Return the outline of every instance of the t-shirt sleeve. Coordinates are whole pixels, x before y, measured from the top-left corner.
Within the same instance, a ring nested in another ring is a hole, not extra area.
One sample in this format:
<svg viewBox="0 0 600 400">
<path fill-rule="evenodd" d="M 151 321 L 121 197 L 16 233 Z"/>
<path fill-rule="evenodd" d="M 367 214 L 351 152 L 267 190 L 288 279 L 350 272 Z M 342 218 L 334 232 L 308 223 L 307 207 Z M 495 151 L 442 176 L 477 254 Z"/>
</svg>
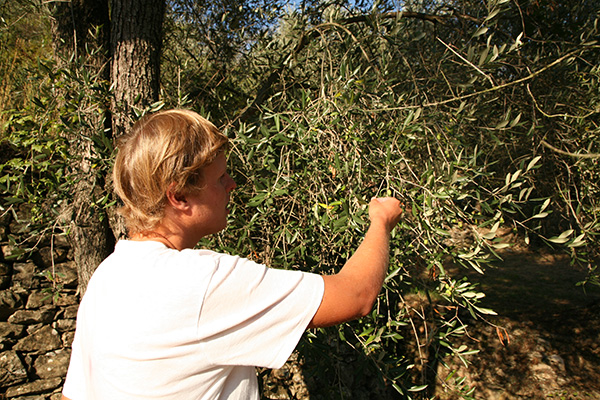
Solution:
<svg viewBox="0 0 600 400">
<path fill-rule="evenodd" d="M 217 259 L 217 267 L 209 285 L 200 314 L 198 328 L 203 350 L 202 355 L 215 365 L 243 365 L 273 368 L 280 368 L 290 356 L 321 303 L 324 290 L 324 283 L 321 276 L 305 272 L 273 269 L 239 257 L 223 255 Z"/>
</svg>

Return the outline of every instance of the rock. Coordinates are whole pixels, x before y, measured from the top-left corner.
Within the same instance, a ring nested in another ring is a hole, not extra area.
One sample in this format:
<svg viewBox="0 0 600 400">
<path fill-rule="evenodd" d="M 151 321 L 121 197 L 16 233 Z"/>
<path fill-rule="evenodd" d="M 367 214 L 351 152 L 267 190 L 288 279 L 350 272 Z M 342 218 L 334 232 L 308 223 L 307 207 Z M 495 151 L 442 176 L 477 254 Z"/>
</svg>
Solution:
<svg viewBox="0 0 600 400">
<path fill-rule="evenodd" d="M 28 335 L 31 335 L 41 328 L 44 325 L 40 323 L 41 324 L 28 325 L 26 326 L 26 330 Z"/>
<path fill-rule="evenodd" d="M 54 243 L 54 247 L 57 248 L 70 248 L 70 245 L 66 234 L 55 234 L 53 237 Z"/>
<path fill-rule="evenodd" d="M 19 310 L 14 313 L 8 318 L 8 322 L 10 323 L 22 325 L 32 325 L 41 323 L 44 324 L 48 324 L 52 322 L 55 314 L 56 314 L 56 309 L 52 306 L 44 306 L 43 308 L 36 310 Z"/>
<path fill-rule="evenodd" d="M 13 287 L 20 287 L 25 289 L 29 289 L 39 287 L 39 279 L 36 273 L 36 265 L 32 262 L 22 262 L 13 264 L 13 270 L 12 283 Z"/>
<path fill-rule="evenodd" d="M 45 305 L 52 305 L 53 303 L 52 294 L 47 292 L 41 291 L 34 291 L 29 295 L 26 306 L 26 309 L 37 309 Z"/>
<path fill-rule="evenodd" d="M 263 376 L 263 394 L 265 398 L 274 399 L 309 399 L 309 394 L 307 384 L 303 374 L 301 361 L 299 361 L 298 352 L 295 351 L 281 369 L 273 369 L 267 374 Z M 371 398 L 377 398 L 376 396 Z"/>
<path fill-rule="evenodd" d="M 0 290 L 6 289 L 6 288 L 10 287 L 11 281 L 11 277 L 9 276 L 0 276 Z"/>
<path fill-rule="evenodd" d="M 25 367 L 15 351 L 8 351 L 0 354 L 0 387 L 6 387 L 18 384 L 24 382 L 27 378 L 27 373 Z"/>
<path fill-rule="evenodd" d="M 25 253 L 23 250 L 16 246 L 12 244 L 8 244 L 1 246 L 1 248 L 0 249 L 5 259 L 23 260 L 25 257 Z"/>
<path fill-rule="evenodd" d="M 76 305 L 72 305 L 64 308 L 61 317 L 67 319 L 76 319 L 79 306 L 78 304 Z"/>
<path fill-rule="evenodd" d="M 74 319 L 61 319 L 54 322 L 53 327 L 59 332 L 61 332 L 74 331 L 76 327 L 76 320 Z"/>
<path fill-rule="evenodd" d="M 534 379 L 538 381 L 541 387 L 545 390 L 555 390 L 559 388 L 557 381 L 557 376 L 555 372 L 550 365 L 543 363 L 539 363 L 531 367 L 531 371 L 533 372 Z"/>
<path fill-rule="evenodd" d="M 65 347 L 71 347 L 74 337 L 75 331 L 67 331 L 69 332 L 65 332 L 62 336 L 62 341 Z"/>
<path fill-rule="evenodd" d="M 17 342 L 13 349 L 17 351 L 45 353 L 62 347 L 62 341 L 59 333 L 50 326 L 46 325 L 43 326 L 32 334 L 23 338 Z"/>
<path fill-rule="evenodd" d="M 12 270 L 9 264 L 4 263 L 0 263 L 0 288 L 4 289 L 10 286 L 10 285 L 12 278 Z"/>
<path fill-rule="evenodd" d="M 45 269 L 42 274 L 48 282 L 54 282 L 57 287 L 66 288 L 77 288 L 78 280 L 76 265 L 74 261 L 69 261 L 54 265 L 54 269 L 50 268 Z"/>
<path fill-rule="evenodd" d="M 538 351 L 533 351 L 528 354 L 528 358 L 532 361 L 533 364 L 536 364 L 541 362 L 543 358 L 543 355 Z"/>
<path fill-rule="evenodd" d="M 0 322 L 0 348 L 2 349 L 6 347 L 11 346 L 19 339 L 23 336 L 25 332 L 25 328 L 21 325 L 17 325 L 5 322 Z"/>
<path fill-rule="evenodd" d="M 59 387 L 62 383 L 62 378 L 53 378 L 45 380 L 39 380 L 21 385 L 8 388 L 5 395 L 9 398 L 28 395 L 39 394 L 46 392 L 51 391 Z"/>
<path fill-rule="evenodd" d="M 75 305 L 76 311 L 79 304 L 79 299 L 77 295 L 76 296 L 76 291 L 61 290 L 58 295 L 54 297 L 54 305 L 63 307 Z"/>
<path fill-rule="evenodd" d="M 9 225 L 9 229 L 10 233 L 15 234 L 17 235 L 21 233 L 25 233 L 28 227 L 29 227 L 29 222 L 26 220 L 22 219 L 16 220 L 16 219 L 11 221 Z"/>
<path fill-rule="evenodd" d="M 19 308 L 23 306 L 22 298 L 16 292 L 9 290 L 4 290 L 0 292 L 0 320 L 4 321 L 11 315 Z"/>
<path fill-rule="evenodd" d="M 44 400 L 47 398 L 45 397 L 40 397 L 40 395 L 34 395 L 30 396 L 21 396 L 13 400 Z"/>
<path fill-rule="evenodd" d="M 55 265 L 55 269 L 59 278 L 59 282 L 66 288 L 77 288 L 78 280 L 77 269 L 75 261 L 70 261 Z"/>
<path fill-rule="evenodd" d="M 6 288 L 10 287 L 11 281 L 11 277 L 9 276 L 0 276 L 0 290 L 6 289 Z"/>
<path fill-rule="evenodd" d="M 49 400 L 61 400 L 62 398 L 62 392 L 55 392 L 57 393 L 53 393 L 48 399 Z"/>
<path fill-rule="evenodd" d="M 1 214 L 0 215 L 0 225 L 4 226 L 8 226 L 12 220 L 14 216 L 14 214 L 10 212 L 6 212 Z"/>
<path fill-rule="evenodd" d="M 562 357 L 557 354 L 553 354 L 548 357 L 550 364 L 560 371 L 561 373 L 565 373 L 566 372 L 565 363 Z"/>
<path fill-rule="evenodd" d="M 68 253 L 68 248 L 62 247 L 57 247 L 56 242 L 52 252 L 50 246 L 44 247 L 39 250 L 39 256 L 41 263 L 44 267 L 51 268 L 53 264 L 55 265 L 66 261 Z"/>
<path fill-rule="evenodd" d="M 0 241 L 6 241 L 7 239 L 7 227 L 3 224 L 1 225 L 0 226 Z"/>
<path fill-rule="evenodd" d="M 66 376 L 67 371 L 70 359 L 70 352 L 65 350 L 58 350 L 56 351 L 47 353 L 38 357 L 35 361 L 33 365 L 37 376 L 43 379 L 46 379 Z"/>
</svg>

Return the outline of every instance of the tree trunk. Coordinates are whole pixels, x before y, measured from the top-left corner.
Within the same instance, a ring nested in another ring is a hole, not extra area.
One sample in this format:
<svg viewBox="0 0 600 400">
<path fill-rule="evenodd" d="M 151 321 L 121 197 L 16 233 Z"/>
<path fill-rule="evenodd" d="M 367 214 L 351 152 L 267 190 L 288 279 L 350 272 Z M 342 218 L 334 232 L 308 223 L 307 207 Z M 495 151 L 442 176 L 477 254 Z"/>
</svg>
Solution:
<svg viewBox="0 0 600 400">
<path fill-rule="evenodd" d="M 79 105 L 80 118 L 85 121 L 77 132 L 71 133 L 73 146 L 73 169 L 76 175 L 69 224 L 70 233 L 69 238 L 78 270 L 80 295 L 84 293 L 90 278 L 96 268 L 113 251 L 115 238 L 124 234 L 123 224 L 111 211 L 108 217 L 104 208 L 95 204 L 96 200 L 112 189 L 107 187 L 105 171 L 99 171 L 94 168 L 93 159 L 97 157 L 92 138 L 110 128 L 114 139 L 130 128 L 135 119 L 134 106 L 141 110 L 158 100 L 159 88 L 160 54 L 162 39 L 162 25 L 166 5 L 165 0 L 112 0 L 109 20 L 109 0 L 72 0 L 68 2 L 51 2 L 54 24 L 53 28 L 55 48 L 59 65 L 65 68 L 71 61 L 78 65 L 84 65 L 89 75 L 99 80 L 110 81 L 113 91 L 110 118 L 104 107 L 105 99 L 95 101 L 93 97 L 85 97 L 90 103 Z M 112 58 L 111 69 L 108 68 L 108 50 Z M 85 56 L 85 64 L 77 60 Z M 89 52 L 89 48 L 102 50 Z M 90 90 L 82 86 L 79 90 Z"/>
<path fill-rule="evenodd" d="M 86 153 L 79 164 L 80 179 L 75 188 L 75 192 L 72 206 L 73 210 L 70 228 L 69 240 L 73 251 L 74 259 L 77 265 L 78 277 L 78 291 L 82 297 L 93 273 L 100 263 L 113 251 L 115 242 L 106 212 L 92 202 L 92 198 L 98 198 L 103 190 L 103 179 L 96 176 L 96 172 L 91 169 L 90 158 Z M 90 144 L 79 146 L 80 151 L 90 152 Z M 81 142 L 92 142 L 85 140 Z"/>
<path fill-rule="evenodd" d="M 129 130 L 137 118 L 134 110 L 142 111 L 148 106 L 159 99 L 160 60 L 162 45 L 162 27 L 166 6 L 165 0 L 113 0 L 111 12 L 111 43 L 112 47 L 111 82 L 113 89 L 112 108 L 112 126 L 114 138 L 118 137 Z M 115 237 L 119 238 L 125 236 L 125 226 L 123 220 L 115 212 L 111 212 L 110 223 Z"/>
<path fill-rule="evenodd" d="M 146 107 L 158 100 L 159 92 L 160 56 L 162 45 L 162 27 L 166 5 L 165 0 L 113 0 L 111 14 L 112 67 L 111 80 L 114 92 L 112 111 L 113 131 L 116 138 L 128 130 L 136 119 L 134 109 L 141 111 Z"/>
<path fill-rule="evenodd" d="M 69 228 L 69 240 L 77 266 L 79 281 L 79 294 L 83 295 L 92 274 L 97 267 L 113 250 L 114 240 L 104 209 L 95 205 L 93 198 L 101 198 L 104 187 L 104 178 L 101 173 L 93 168 L 93 159 L 96 155 L 92 137 L 105 131 L 106 112 L 101 101 L 94 102 L 93 97 L 84 96 L 81 101 L 85 104 L 78 104 L 83 123 L 76 129 L 65 133 L 73 144 L 71 151 L 72 168 L 75 180 L 72 201 L 66 222 Z M 54 46 L 58 65 L 63 68 L 73 68 L 76 73 L 83 64 L 81 60 L 85 58 L 85 69 L 99 81 L 108 81 L 110 75 L 107 66 L 107 56 L 109 33 L 109 13 L 107 0 L 73 0 L 69 2 L 57 2 L 52 5 Z M 77 91 L 90 89 L 84 86 L 79 87 L 75 85 L 66 90 Z M 65 93 L 65 99 L 76 95 L 79 93 Z M 90 53 L 89 49 L 100 49 Z"/>
</svg>

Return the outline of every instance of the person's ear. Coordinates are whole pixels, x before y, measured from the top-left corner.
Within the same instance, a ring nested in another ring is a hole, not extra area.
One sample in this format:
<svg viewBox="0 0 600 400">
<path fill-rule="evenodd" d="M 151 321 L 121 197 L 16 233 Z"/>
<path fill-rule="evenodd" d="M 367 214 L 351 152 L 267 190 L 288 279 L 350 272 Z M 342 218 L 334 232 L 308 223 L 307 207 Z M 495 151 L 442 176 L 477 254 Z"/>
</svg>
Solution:
<svg viewBox="0 0 600 400">
<path fill-rule="evenodd" d="M 166 195 L 168 203 L 174 208 L 182 210 L 188 207 L 187 199 L 184 194 L 180 193 L 175 190 L 176 183 L 171 183 L 167 189 Z"/>
</svg>

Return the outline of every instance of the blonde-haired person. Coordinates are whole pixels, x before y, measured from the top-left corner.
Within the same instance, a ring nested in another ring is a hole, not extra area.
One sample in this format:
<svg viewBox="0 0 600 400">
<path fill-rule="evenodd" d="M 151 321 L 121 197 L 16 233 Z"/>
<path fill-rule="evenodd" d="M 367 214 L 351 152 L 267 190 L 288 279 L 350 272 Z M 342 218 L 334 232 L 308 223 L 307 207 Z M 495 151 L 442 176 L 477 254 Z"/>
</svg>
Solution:
<svg viewBox="0 0 600 400">
<path fill-rule="evenodd" d="M 189 110 L 169 110 L 150 115 L 139 121 L 120 144 L 114 168 L 114 188 L 124 202 L 123 212 L 129 231 L 129 239 L 118 242 L 113 253 L 96 270 L 80 305 L 71 359 L 62 399 L 80 400 L 103 399 L 259 399 L 258 386 L 254 366 L 278 368 L 284 364 L 307 327 L 329 326 L 366 315 L 370 310 L 380 290 L 388 266 L 389 234 L 400 219 L 402 210 L 398 201 L 392 198 L 373 199 L 369 206 L 370 226 L 361 245 L 337 274 L 327 276 L 270 268 L 240 257 L 193 248 L 202 237 L 226 228 L 229 196 L 236 185 L 228 173 L 225 153 L 228 141 L 210 122 Z"/>
</svg>

